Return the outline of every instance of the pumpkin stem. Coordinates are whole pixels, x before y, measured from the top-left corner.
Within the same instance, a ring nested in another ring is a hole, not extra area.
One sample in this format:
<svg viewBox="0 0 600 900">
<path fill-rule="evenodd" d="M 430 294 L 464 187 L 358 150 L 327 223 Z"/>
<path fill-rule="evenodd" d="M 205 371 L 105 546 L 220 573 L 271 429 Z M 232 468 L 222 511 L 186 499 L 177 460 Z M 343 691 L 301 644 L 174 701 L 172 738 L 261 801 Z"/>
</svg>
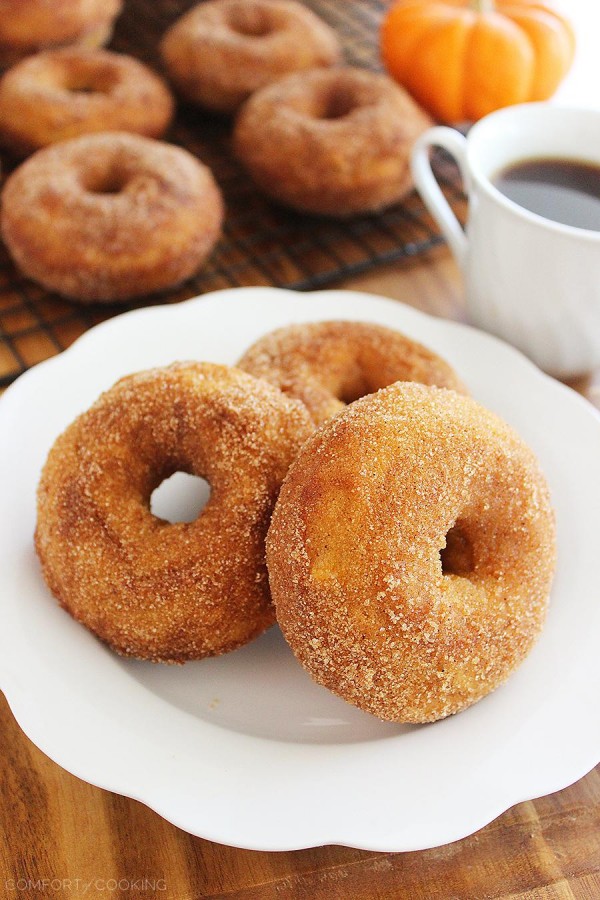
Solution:
<svg viewBox="0 0 600 900">
<path fill-rule="evenodd" d="M 473 10 L 478 13 L 482 14 L 494 11 L 495 7 L 495 0 L 471 0 L 471 5 Z"/>
</svg>

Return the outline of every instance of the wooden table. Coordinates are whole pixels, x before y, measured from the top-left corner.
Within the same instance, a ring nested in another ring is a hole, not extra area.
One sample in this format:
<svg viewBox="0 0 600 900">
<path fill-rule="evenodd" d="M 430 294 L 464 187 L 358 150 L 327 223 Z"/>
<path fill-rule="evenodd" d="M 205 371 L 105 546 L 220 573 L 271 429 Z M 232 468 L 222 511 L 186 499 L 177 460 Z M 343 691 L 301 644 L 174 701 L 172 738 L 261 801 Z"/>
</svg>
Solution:
<svg viewBox="0 0 600 900">
<path fill-rule="evenodd" d="M 375 853 L 331 846 L 295 852 L 267 853 L 234 849 L 189 836 L 139 803 L 87 785 L 52 763 L 21 732 L 3 699 L 0 704 L 0 754 L 2 761 L 0 787 L 0 897 L 164 897 L 170 900 L 194 900 L 207 897 L 234 900 L 263 900 L 289 898 L 299 900 L 383 898 L 477 900 L 485 898 L 559 900 L 597 900 L 600 896 L 600 767 L 573 786 L 551 796 L 518 805 L 473 836 L 439 849 L 401 854 Z M 459 277 L 445 250 L 430 257 L 401 268 L 395 267 L 356 280 L 346 286 L 385 294 L 437 315 L 464 319 Z M 576 385 L 600 406 L 600 386 L 592 380 Z"/>
</svg>

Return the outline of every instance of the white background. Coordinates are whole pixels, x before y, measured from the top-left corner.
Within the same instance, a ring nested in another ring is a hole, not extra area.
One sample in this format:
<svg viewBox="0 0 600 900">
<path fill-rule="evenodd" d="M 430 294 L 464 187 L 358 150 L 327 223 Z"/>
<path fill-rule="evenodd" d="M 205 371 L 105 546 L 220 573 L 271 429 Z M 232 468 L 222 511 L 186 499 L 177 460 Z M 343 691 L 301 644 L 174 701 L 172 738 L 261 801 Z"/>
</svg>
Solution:
<svg viewBox="0 0 600 900">
<path fill-rule="evenodd" d="M 592 108 L 600 109 L 600 3 L 596 0 L 565 0 L 554 5 L 573 23 L 577 39 L 577 50 L 573 66 L 565 80 L 554 97 L 553 102 L 569 105 L 586 106 Z"/>
</svg>

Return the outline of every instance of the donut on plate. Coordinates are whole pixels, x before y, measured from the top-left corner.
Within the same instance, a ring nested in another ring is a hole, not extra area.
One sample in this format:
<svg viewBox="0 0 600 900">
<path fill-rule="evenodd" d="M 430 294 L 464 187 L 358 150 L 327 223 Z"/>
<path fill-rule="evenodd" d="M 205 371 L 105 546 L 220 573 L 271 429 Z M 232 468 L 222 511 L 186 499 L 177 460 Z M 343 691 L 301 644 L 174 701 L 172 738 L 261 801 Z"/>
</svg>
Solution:
<svg viewBox="0 0 600 900">
<path fill-rule="evenodd" d="M 317 425 L 339 412 L 346 404 L 398 381 L 414 381 L 467 392 L 451 366 L 435 353 L 393 329 L 371 323 L 348 321 L 327 321 L 292 325 L 275 330 L 260 339 L 248 349 L 237 365 L 253 375 L 267 380 L 289 395 L 302 400 Z"/>
<path fill-rule="evenodd" d="M 214 111 L 231 113 L 254 91 L 290 72 L 320 66 L 332 66 L 341 59 L 341 50 L 335 33 L 310 10 L 295 0 L 207 0 L 188 12 L 169 29 L 162 41 L 161 52 L 169 75 L 183 97 Z"/>
<path fill-rule="evenodd" d="M 165 133 L 173 113 L 173 100 L 164 82 L 142 63 L 129 56 L 101 50 L 88 50 L 73 48 L 45 52 L 29 57 L 8 71 L 0 80 L 0 140 L 15 153 L 24 155 L 49 144 L 88 133 L 102 131 L 127 131 L 157 138 Z"/>
<path fill-rule="evenodd" d="M 12 258 L 23 273 L 46 288 L 81 302 L 118 302 L 171 287 L 187 279 L 199 269 L 218 240 L 223 216 L 221 193 L 209 169 L 182 148 L 124 132 L 107 132 L 79 137 L 44 148 L 29 158 L 7 179 L 2 195 L 2 236 Z"/>
<path fill-rule="evenodd" d="M 240 111 L 234 130 L 234 150 L 260 189 L 279 202 L 301 211 L 330 216 L 343 217 L 380 210 L 400 200 L 413 187 L 409 164 L 410 152 L 415 139 L 432 124 L 430 119 L 401 87 L 386 76 L 358 68 L 347 67 L 338 69 L 320 69 L 290 75 L 254 93 Z"/>
<path fill-rule="evenodd" d="M 314 679 L 346 700 L 382 719 L 410 723 L 431 722 L 463 709 L 498 687 L 523 660 L 538 636 L 544 620 L 555 563 L 555 525 L 547 486 L 534 454 L 504 422 L 471 399 L 451 391 L 409 383 L 398 383 L 356 402 L 312 434 L 290 469 L 274 511 L 267 541 L 269 579 L 278 621 L 295 655 Z"/>
<path fill-rule="evenodd" d="M 36 546 L 47 584 L 63 607 L 121 654 L 155 661 L 178 662 L 221 654 L 248 642 L 274 623 L 274 613 L 269 594 L 265 560 L 264 541 L 272 509 L 287 468 L 312 426 L 302 404 L 285 397 L 273 387 L 233 368 L 205 363 L 181 363 L 125 377 L 68 427 L 53 445 L 44 467 L 38 491 Z M 171 524 L 152 515 L 149 505 L 152 492 L 167 477 L 180 470 L 205 478 L 212 488 L 209 501 L 195 522 Z"/>
<path fill-rule="evenodd" d="M 122 7 L 122 0 L 0 0 L 0 70 L 13 65 L 26 56 L 39 51 L 74 44 L 90 48 L 101 46 L 109 41 L 112 35 L 112 26 Z"/>
</svg>

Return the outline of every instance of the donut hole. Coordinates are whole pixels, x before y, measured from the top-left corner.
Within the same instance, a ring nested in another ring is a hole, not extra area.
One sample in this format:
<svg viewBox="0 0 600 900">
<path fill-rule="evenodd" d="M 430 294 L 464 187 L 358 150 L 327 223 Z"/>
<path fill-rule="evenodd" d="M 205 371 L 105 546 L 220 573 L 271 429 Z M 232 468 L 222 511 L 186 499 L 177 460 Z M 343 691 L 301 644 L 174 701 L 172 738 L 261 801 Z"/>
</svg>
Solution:
<svg viewBox="0 0 600 900">
<path fill-rule="evenodd" d="M 63 89 L 73 94 L 109 94 L 113 89 L 115 85 L 115 75 L 109 71 L 95 70 L 86 71 L 84 70 L 70 71 L 63 74 L 62 85 Z"/>
<path fill-rule="evenodd" d="M 69 85 L 67 88 L 68 92 L 74 94 L 90 94 L 99 92 L 95 87 L 85 84 L 75 86 Z"/>
<path fill-rule="evenodd" d="M 115 195 L 121 193 L 125 188 L 131 179 L 129 173 L 118 167 L 112 166 L 104 169 L 94 170 L 86 173 L 82 179 L 83 187 L 88 193 L 106 195 Z"/>
<path fill-rule="evenodd" d="M 234 6 L 229 10 L 227 23 L 230 29 L 241 36 L 259 38 L 267 36 L 273 33 L 276 29 L 275 23 L 265 10 L 250 6 L 240 4 Z"/>
<path fill-rule="evenodd" d="M 371 98 L 360 91 L 360 87 L 345 80 L 338 79 L 337 75 L 323 71 L 323 80 L 311 85 L 303 86 L 290 96 L 286 97 L 285 104 L 286 110 L 295 112 L 302 118 L 307 118 L 324 124 L 337 122 L 350 116 L 357 111 L 371 105 Z"/>
<path fill-rule="evenodd" d="M 445 576 L 451 575 L 463 577 L 467 577 L 474 572 L 475 564 L 475 557 L 473 544 L 464 523 L 457 522 L 446 534 L 446 545 L 440 552 L 442 572 Z"/>
<path fill-rule="evenodd" d="M 373 392 L 366 383 L 362 382 L 358 383 L 353 381 L 342 385 L 336 393 L 336 396 L 339 401 L 345 405 L 348 405 Z"/>
<path fill-rule="evenodd" d="M 330 379 L 329 386 L 336 399 L 346 406 L 378 390 L 382 386 L 365 368 L 359 359 L 351 364 L 347 365 L 335 380 Z"/>
<path fill-rule="evenodd" d="M 317 118 L 324 120 L 335 120 L 342 119 L 348 116 L 362 105 L 359 101 L 354 90 L 351 86 L 342 84 L 333 84 L 329 90 L 324 93 L 321 104 L 321 108 L 317 110 Z"/>
<path fill-rule="evenodd" d="M 152 493 L 150 499 L 150 511 L 157 518 L 172 524 L 179 523 L 191 523 L 197 519 L 210 499 L 211 489 L 209 483 L 203 478 L 182 471 L 178 471 L 162 480 Z"/>
</svg>

